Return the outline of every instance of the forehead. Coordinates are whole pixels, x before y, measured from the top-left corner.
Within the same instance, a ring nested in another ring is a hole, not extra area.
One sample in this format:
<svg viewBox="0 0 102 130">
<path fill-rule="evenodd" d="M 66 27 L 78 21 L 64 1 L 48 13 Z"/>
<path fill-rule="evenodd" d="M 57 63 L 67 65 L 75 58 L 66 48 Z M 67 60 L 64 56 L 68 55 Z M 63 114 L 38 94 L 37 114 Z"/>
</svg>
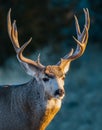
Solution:
<svg viewBox="0 0 102 130">
<path fill-rule="evenodd" d="M 45 70 L 45 74 L 46 74 L 53 77 L 59 77 L 59 78 L 63 76 L 63 74 L 62 69 L 58 66 L 47 66 Z"/>
</svg>

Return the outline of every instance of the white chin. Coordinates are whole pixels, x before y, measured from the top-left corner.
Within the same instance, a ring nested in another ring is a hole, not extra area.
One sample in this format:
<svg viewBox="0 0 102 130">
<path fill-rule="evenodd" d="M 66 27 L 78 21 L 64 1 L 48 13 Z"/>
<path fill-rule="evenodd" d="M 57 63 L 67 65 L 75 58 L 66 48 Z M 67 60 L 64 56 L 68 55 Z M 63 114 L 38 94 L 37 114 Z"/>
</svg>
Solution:
<svg viewBox="0 0 102 130">
<path fill-rule="evenodd" d="M 57 95 L 57 96 L 54 97 L 60 100 L 62 100 L 64 97 L 64 95 L 62 96 Z"/>
<path fill-rule="evenodd" d="M 62 102 L 63 101 L 57 98 L 56 106 L 59 108 L 61 107 Z"/>
</svg>

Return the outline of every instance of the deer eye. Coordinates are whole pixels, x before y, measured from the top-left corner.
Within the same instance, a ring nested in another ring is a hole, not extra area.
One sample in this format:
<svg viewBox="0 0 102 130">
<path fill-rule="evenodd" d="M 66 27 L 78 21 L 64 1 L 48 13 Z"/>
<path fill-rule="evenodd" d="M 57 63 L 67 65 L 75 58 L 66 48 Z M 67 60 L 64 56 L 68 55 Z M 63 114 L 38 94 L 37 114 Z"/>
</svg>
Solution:
<svg viewBox="0 0 102 130">
<path fill-rule="evenodd" d="M 44 83 L 45 82 L 49 81 L 49 78 L 43 78 Z"/>
</svg>

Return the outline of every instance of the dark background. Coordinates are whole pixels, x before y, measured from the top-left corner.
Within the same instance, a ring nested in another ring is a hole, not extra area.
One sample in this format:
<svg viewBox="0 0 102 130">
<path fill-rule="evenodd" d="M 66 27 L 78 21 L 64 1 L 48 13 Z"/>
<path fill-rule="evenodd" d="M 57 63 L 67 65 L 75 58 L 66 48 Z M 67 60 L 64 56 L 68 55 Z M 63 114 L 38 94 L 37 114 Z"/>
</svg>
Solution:
<svg viewBox="0 0 102 130">
<path fill-rule="evenodd" d="M 65 130 L 69 129 L 72 130 L 102 130 L 102 66 L 101 68 L 102 60 L 102 1 L 100 0 L 40 0 L 7 0 L 9 1 L 4 0 L 0 0 L 0 84 L 16 84 L 26 82 L 30 77 L 25 75 L 25 74 L 21 69 L 15 57 L 15 53 L 11 43 L 8 36 L 6 19 L 9 8 L 13 9 L 12 10 L 12 20 L 15 19 L 17 20 L 17 24 L 19 35 L 19 40 L 21 45 L 25 43 L 32 36 L 33 40 L 26 50 L 24 54 L 29 57 L 35 58 L 40 51 L 41 55 L 41 61 L 45 64 L 54 64 L 69 51 L 71 47 L 75 48 L 76 44 L 72 38 L 72 35 L 76 36 L 74 21 L 73 15 L 76 14 L 79 20 L 80 25 L 82 30 L 84 23 L 84 17 L 83 8 L 88 8 L 90 13 L 91 20 L 91 24 L 89 34 L 89 40 L 88 45 L 84 54 L 81 58 L 71 64 L 71 68 L 66 78 L 65 87 L 66 92 L 66 96 L 63 102 L 62 109 L 55 118 L 53 122 L 49 125 L 48 130 L 56 130 L 54 129 Z"/>
</svg>

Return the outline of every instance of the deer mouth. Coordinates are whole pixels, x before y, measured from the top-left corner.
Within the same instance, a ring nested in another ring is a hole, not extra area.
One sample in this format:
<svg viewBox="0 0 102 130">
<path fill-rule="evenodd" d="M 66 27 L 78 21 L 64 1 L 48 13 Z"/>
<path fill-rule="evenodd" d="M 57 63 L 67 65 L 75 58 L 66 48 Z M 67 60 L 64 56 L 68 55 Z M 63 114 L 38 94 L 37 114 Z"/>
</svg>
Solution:
<svg viewBox="0 0 102 130">
<path fill-rule="evenodd" d="M 63 99 L 65 95 L 62 96 L 56 95 L 55 98 L 60 100 L 64 100 Z"/>
<path fill-rule="evenodd" d="M 64 98 L 65 94 L 64 90 L 56 90 L 54 94 L 53 95 L 48 93 L 48 92 L 45 93 L 45 97 L 47 100 L 56 99 L 62 100 Z"/>
</svg>

